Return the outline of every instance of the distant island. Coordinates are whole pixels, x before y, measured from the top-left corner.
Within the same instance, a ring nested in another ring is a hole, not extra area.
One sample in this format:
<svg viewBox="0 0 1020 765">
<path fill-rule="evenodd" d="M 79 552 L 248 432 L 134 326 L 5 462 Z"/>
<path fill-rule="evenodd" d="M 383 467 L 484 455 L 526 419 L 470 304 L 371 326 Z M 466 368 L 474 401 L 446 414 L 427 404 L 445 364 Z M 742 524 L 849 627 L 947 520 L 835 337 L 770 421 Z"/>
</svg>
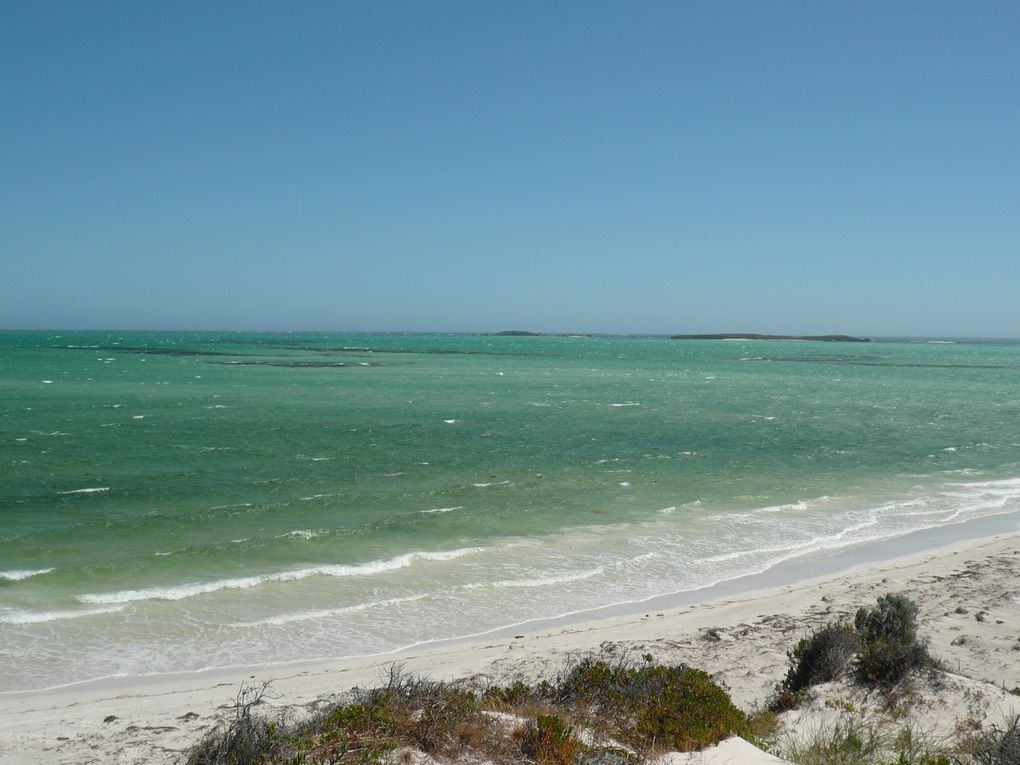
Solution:
<svg viewBox="0 0 1020 765">
<path fill-rule="evenodd" d="M 692 334 L 671 336 L 671 339 L 686 340 L 766 340 L 799 341 L 844 342 L 870 342 L 870 338 L 859 338 L 846 335 L 793 336 L 750 333 L 738 333 L 734 334 Z"/>
<path fill-rule="evenodd" d="M 520 330 L 506 330 L 494 333 L 495 336 L 544 336 L 544 333 Z"/>
</svg>

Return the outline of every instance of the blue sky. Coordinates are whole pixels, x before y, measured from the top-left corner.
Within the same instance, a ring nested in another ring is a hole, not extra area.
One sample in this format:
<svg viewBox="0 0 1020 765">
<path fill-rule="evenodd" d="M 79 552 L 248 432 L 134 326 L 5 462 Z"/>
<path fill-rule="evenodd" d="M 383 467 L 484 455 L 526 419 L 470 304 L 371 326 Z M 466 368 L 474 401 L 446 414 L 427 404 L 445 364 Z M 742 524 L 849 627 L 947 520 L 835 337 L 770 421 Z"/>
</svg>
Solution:
<svg viewBox="0 0 1020 765">
<path fill-rule="evenodd" d="M 746 331 L 899 335 L 1019 336 L 1020 318 L 1020 4 L 1012 2 L 298 2 L 0 2 L 0 327 L 384 330 L 653 332 Z"/>
</svg>

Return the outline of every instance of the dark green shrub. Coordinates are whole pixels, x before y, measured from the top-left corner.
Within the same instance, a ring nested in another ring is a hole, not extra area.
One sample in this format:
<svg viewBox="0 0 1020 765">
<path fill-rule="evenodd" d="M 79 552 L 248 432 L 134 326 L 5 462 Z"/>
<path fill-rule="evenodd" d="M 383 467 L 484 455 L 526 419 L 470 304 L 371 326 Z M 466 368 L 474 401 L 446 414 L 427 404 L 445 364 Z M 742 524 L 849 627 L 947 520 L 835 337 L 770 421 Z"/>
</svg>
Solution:
<svg viewBox="0 0 1020 765">
<path fill-rule="evenodd" d="M 865 644 L 880 642 L 907 644 L 916 642 L 916 618 L 920 608 L 904 594 L 887 594 L 879 597 L 876 608 L 860 608 L 856 614 L 854 626 Z"/>
<path fill-rule="evenodd" d="M 850 661 L 860 648 L 860 642 L 852 626 L 844 623 L 830 623 L 799 641 L 792 651 L 787 653 L 791 665 L 779 689 L 794 694 L 814 685 L 837 680 L 842 676 Z"/>
<path fill-rule="evenodd" d="M 936 665 L 925 646 L 916 640 L 916 621 L 918 606 L 903 594 L 887 594 L 879 597 L 875 608 L 860 608 L 856 614 L 855 625 L 862 644 L 855 666 L 858 679 L 867 684 L 891 687 L 895 685 L 911 671 Z"/>
<path fill-rule="evenodd" d="M 513 706 L 535 701 L 543 695 L 543 689 L 534 687 L 520 680 L 516 680 L 511 684 L 506 686 L 492 685 L 485 689 L 482 697 L 485 701 L 498 706 Z"/>
<path fill-rule="evenodd" d="M 685 751 L 700 750 L 734 734 L 750 735 L 746 715 L 734 706 L 728 694 L 703 671 L 681 666 L 654 666 L 636 670 L 638 686 L 651 686 L 651 693 L 632 697 L 628 700 L 636 708 L 634 735 L 636 742 L 646 746 L 654 745 Z"/>
<path fill-rule="evenodd" d="M 588 707 L 596 716 L 600 716 L 615 738 L 640 747 L 672 748 L 682 751 L 698 750 L 735 734 L 749 734 L 747 716 L 734 706 L 728 694 L 704 672 L 681 665 L 631 665 L 623 658 L 609 662 L 601 658 L 591 656 L 575 661 L 549 690 L 554 704 Z"/>
</svg>

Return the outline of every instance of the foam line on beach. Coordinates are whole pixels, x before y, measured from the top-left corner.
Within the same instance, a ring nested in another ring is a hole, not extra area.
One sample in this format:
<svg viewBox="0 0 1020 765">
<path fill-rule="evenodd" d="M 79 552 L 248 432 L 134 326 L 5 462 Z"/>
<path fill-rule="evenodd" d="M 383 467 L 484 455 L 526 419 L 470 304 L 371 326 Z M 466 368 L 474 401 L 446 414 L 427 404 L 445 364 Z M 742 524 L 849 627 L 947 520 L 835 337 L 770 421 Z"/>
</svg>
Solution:
<svg viewBox="0 0 1020 765">
<path fill-rule="evenodd" d="M 342 607 L 279 615 L 249 622 L 234 623 L 229 626 L 240 628 L 247 628 L 260 626 L 289 624 L 295 622 L 328 618 L 335 616 L 354 613 L 412 602 L 429 597 L 428 593 L 394 598 Z"/>
<path fill-rule="evenodd" d="M 193 583 L 167 587 L 157 587 L 80 595 L 77 601 L 87 604 L 112 604 L 151 600 L 178 600 L 225 590 L 247 589 L 271 582 L 288 582 L 301 580 L 313 576 L 350 577 L 372 575 L 405 568 L 419 561 L 446 561 L 481 552 L 484 548 L 474 547 L 448 551 L 408 553 L 391 558 L 359 564 L 328 564 L 282 572 Z"/>
<path fill-rule="evenodd" d="M 483 587 L 506 588 L 528 588 L 550 586 L 589 579 L 604 573 L 605 569 L 601 566 L 593 569 L 555 576 L 524 579 L 499 580 L 489 583 L 484 583 L 479 586 Z"/>
</svg>

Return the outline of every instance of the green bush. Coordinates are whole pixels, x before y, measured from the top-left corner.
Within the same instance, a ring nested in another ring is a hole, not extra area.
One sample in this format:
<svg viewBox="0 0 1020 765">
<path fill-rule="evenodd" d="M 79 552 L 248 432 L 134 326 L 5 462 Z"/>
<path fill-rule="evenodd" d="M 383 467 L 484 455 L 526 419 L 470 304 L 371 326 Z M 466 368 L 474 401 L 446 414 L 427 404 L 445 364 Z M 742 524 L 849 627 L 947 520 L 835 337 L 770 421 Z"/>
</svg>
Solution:
<svg viewBox="0 0 1020 765">
<path fill-rule="evenodd" d="M 853 627 L 847 624 L 834 622 L 826 625 L 809 636 L 800 640 L 792 651 L 788 652 L 790 667 L 778 690 L 778 697 L 788 697 L 795 696 L 808 687 L 818 684 L 837 680 L 842 676 L 851 660 L 860 648 L 860 642 Z"/>
<path fill-rule="evenodd" d="M 750 735 L 747 716 L 734 706 L 728 694 L 703 671 L 680 665 L 632 665 L 623 660 L 611 662 L 590 655 L 574 663 L 549 690 L 554 704 L 585 706 L 601 717 L 610 734 L 618 739 L 639 747 L 671 748 L 681 751 L 693 751 L 712 745 L 731 735 Z"/>
<path fill-rule="evenodd" d="M 891 593 L 879 596 L 876 608 L 859 608 L 855 618 L 855 627 L 865 644 L 879 642 L 890 642 L 908 644 L 916 642 L 916 618 L 920 608 L 904 594 Z"/>
<path fill-rule="evenodd" d="M 859 608 L 855 620 L 855 626 L 862 644 L 855 666 L 858 679 L 866 684 L 890 687 L 900 682 L 910 671 L 935 666 L 926 646 L 916 640 L 918 606 L 903 594 L 887 594 L 878 598 L 877 608 Z"/>
</svg>

